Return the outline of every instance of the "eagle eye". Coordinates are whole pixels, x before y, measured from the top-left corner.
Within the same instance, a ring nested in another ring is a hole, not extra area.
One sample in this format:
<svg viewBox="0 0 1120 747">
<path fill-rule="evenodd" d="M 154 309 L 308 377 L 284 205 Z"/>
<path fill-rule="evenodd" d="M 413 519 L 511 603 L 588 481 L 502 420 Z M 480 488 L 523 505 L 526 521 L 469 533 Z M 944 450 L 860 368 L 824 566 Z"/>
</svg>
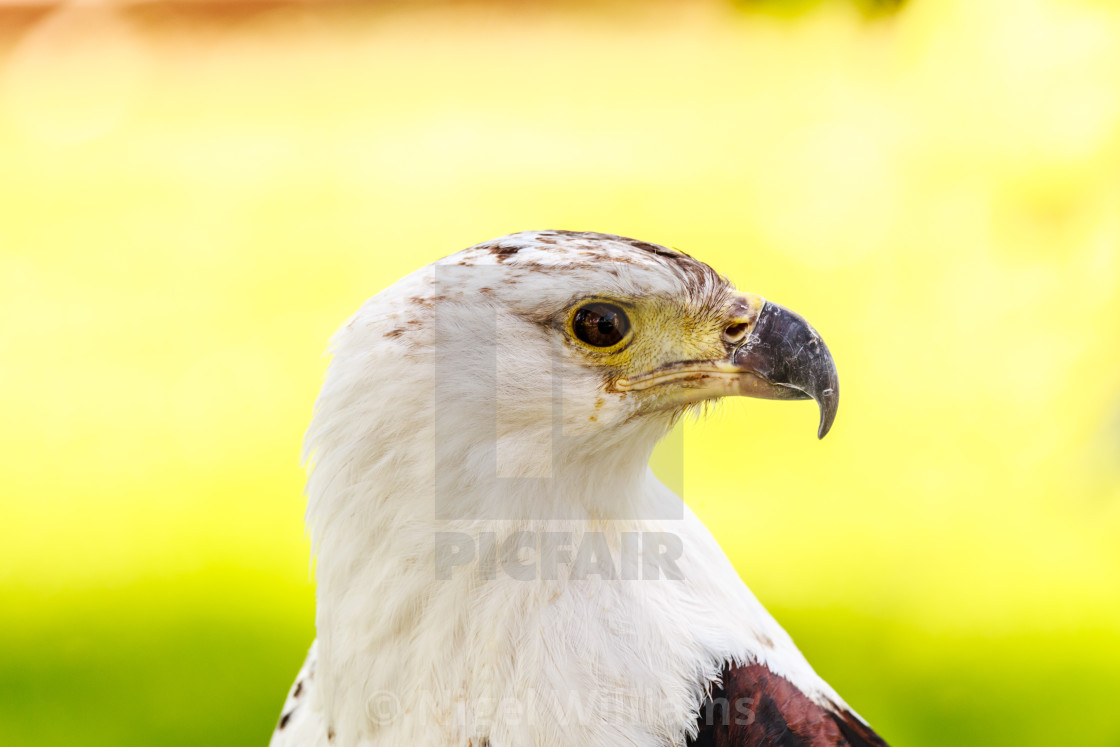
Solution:
<svg viewBox="0 0 1120 747">
<path fill-rule="evenodd" d="M 624 310 L 616 305 L 603 302 L 591 302 L 577 309 L 572 319 L 572 332 L 576 338 L 589 345 L 600 348 L 608 348 L 617 344 L 625 338 L 630 329 L 630 321 Z"/>
</svg>

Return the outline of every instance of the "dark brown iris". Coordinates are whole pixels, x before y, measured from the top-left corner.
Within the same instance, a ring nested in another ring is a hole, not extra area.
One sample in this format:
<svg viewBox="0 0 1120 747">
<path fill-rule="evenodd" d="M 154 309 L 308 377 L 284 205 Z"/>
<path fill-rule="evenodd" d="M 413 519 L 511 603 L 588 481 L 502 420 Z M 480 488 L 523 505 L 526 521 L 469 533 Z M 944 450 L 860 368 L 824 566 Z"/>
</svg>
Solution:
<svg viewBox="0 0 1120 747">
<path fill-rule="evenodd" d="M 624 338 L 630 329 L 630 322 L 624 310 L 617 305 L 601 302 L 593 302 L 579 308 L 573 317 L 572 326 L 574 335 L 580 340 L 594 347 L 606 348 L 614 346 Z"/>
</svg>

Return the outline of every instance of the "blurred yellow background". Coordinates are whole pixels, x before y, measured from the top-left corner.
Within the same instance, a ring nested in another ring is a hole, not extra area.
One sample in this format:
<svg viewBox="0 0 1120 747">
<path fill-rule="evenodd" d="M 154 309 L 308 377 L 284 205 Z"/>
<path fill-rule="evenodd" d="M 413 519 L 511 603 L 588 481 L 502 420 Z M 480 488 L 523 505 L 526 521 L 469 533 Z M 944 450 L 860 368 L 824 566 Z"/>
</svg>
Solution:
<svg viewBox="0 0 1120 747">
<path fill-rule="evenodd" d="M 829 342 L 842 376 L 843 402 L 831 436 L 816 443 L 813 406 L 738 400 L 685 429 L 685 498 L 712 527 L 747 582 L 789 630 L 822 675 L 894 745 L 1120 745 L 1120 93 L 1120 7 L 1105 0 L 916 0 L 890 15 L 843 3 L 741 5 L 712 1 L 572 5 L 495 3 L 104 5 L 0 9 L 0 600 L 0 743 L 7 745 L 263 745 L 314 632 L 299 454 L 331 332 L 367 297 L 419 265 L 489 237 L 530 228 L 598 229 L 679 247 L 711 263 L 738 284 L 806 314 Z"/>
</svg>

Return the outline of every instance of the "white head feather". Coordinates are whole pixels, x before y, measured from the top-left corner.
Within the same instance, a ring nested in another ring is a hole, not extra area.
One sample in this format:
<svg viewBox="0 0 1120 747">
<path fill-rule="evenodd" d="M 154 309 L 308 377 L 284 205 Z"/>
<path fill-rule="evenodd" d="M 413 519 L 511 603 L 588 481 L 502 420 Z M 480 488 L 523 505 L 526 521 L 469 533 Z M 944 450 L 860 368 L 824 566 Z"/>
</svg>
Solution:
<svg viewBox="0 0 1120 747">
<path fill-rule="evenodd" d="M 718 324 L 733 288 L 709 267 L 671 250 L 609 235 L 533 231 L 486 242 L 419 270 L 369 300 L 334 338 L 333 358 L 305 443 L 310 467 L 308 520 L 316 555 L 318 655 L 314 706 L 339 745 L 653 745 L 680 744 L 693 727 L 704 692 L 726 661 L 762 661 L 820 701 L 842 702 L 811 669 L 789 638 L 747 590 L 708 531 L 647 468 L 650 452 L 684 407 L 651 406 L 650 399 L 610 389 L 608 372 L 565 336 L 564 316 L 574 303 L 590 298 L 653 299 L 669 319 Z M 547 533 L 570 533 L 570 547 L 608 548 L 616 567 L 630 537 L 668 535 L 680 541 L 679 579 L 638 580 L 573 573 L 574 563 L 542 561 L 527 581 L 505 574 L 493 554 L 521 531 L 538 540 Z M 437 567 L 437 544 L 449 538 L 469 538 L 477 558 L 449 569 Z M 641 354 L 651 359 L 688 352 L 689 334 L 648 337 Z"/>
</svg>

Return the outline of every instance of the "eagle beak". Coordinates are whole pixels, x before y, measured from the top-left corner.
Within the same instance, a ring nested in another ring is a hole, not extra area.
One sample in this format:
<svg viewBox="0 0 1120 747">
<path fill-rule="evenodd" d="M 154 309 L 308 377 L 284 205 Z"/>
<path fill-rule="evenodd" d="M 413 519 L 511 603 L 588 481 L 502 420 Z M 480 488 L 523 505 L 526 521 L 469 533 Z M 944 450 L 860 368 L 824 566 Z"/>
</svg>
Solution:
<svg viewBox="0 0 1120 747">
<path fill-rule="evenodd" d="M 818 438 L 823 438 L 829 431 L 837 413 L 839 394 L 837 371 L 828 348 L 820 336 L 803 317 L 783 307 L 751 294 L 740 294 L 742 315 L 733 318 L 727 328 L 728 332 L 745 329 L 749 330 L 741 342 L 731 353 L 729 361 L 739 372 L 738 395 L 768 399 L 812 399 L 817 402 L 820 414 Z"/>
</svg>

